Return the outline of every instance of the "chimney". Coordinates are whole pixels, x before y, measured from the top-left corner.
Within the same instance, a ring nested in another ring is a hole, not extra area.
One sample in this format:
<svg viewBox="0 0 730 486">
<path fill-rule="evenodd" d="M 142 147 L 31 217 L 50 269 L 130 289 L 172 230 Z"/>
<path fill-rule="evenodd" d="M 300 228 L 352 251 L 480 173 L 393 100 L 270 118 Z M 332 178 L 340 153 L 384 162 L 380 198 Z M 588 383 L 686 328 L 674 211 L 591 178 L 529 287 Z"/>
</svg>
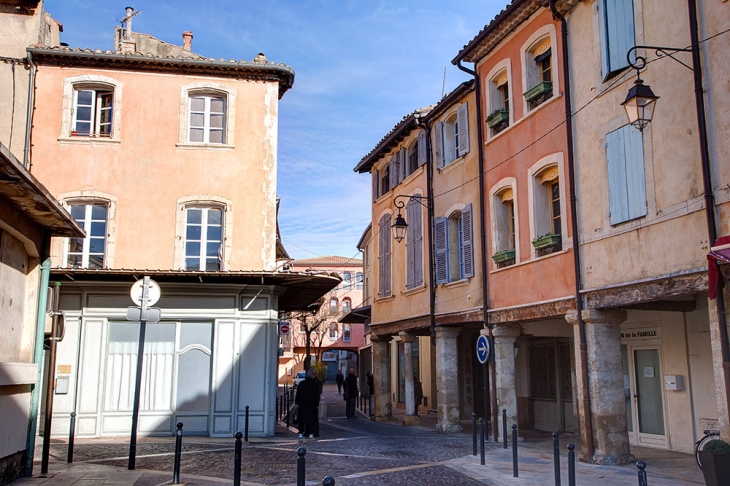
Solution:
<svg viewBox="0 0 730 486">
<path fill-rule="evenodd" d="M 131 7 L 126 7 L 126 15 L 125 19 L 126 23 L 124 35 L 125 40 L 132 40 L 132 21 L 134 9 Z"/>
<path fill-rule="evenodd" d="M 132 18 L 139 13 L 134 11 L 133 7 L 126 7 L 126 17 L 122 18 L 123 26 L 123 31 L 119 40 L 119 51 L 123 53 L 136 53 L 136 43 L 132 34 Z"/>
<path fill-rule="evenodd" d="M 184 31 L 182 35 L 183 39 L 183 47 L 184 51 L 190 52 L 192 48 L 192 43 L 193 35 L 191 31 Z"/>
</svg>

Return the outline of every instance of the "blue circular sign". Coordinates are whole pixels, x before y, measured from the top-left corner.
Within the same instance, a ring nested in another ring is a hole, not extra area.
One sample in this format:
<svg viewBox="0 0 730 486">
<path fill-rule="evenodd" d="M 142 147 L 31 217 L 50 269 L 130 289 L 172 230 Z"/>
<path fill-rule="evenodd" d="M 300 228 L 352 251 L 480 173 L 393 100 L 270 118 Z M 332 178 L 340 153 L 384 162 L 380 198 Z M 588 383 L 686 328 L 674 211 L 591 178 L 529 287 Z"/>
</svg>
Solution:
<svg viewBox="0 0 730 486">
<path fill-rule="evenodd" d="M 484 364 L 487 360 L 489 356 L 490 351 L 490 347 L 488 339 L 485 335 L 480 335 L 477 340 L 476 347 L 477 358 L 481 364 Z"/>
</svg>

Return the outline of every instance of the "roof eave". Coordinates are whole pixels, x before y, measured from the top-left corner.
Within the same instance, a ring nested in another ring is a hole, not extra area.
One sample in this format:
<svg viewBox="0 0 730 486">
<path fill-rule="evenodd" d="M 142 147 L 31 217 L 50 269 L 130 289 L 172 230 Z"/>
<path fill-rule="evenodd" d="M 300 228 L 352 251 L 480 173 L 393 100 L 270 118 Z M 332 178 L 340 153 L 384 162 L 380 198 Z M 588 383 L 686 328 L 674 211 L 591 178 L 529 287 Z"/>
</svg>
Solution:
<svg viewBox="0 0 730 486">
<path fill-rule="evenodd" d="M 381 157 L 385 155 L 395 146 L 409 134 L 412 130 L 418 126 L 415 113 L 411 113 L 395 127 L 397 128 L 389 134 L 367 155 L 363 158 L 353 170 L 359 173 L 369 172 L 372 167 Z"/>
</svg>

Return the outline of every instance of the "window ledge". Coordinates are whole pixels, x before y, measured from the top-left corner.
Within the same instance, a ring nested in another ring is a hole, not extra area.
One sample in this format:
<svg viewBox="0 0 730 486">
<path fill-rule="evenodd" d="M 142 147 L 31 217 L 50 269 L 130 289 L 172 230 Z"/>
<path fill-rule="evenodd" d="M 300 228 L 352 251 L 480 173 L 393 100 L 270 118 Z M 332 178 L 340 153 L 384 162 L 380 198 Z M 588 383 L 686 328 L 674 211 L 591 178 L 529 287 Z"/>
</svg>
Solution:
<svg viewBox="0 0 730 486">
<path fill-rule="evenodd" d="M 437 168 L 437 170 L 440 174 L 448 171 L 455 167 L 460 165 L 464 163 L 466 159 L 467 153 L 456 159 L 455 159 L 447 164 L 443 167 L 441 168 Z"/>
<path fill-rule="evenodd" d="M 420 285 L 420 286 L 405 290 L 400 292 L 402 296 L 407 296 L 419 293 L 425 291 L 428 287 L 424 284 Z"/>
<path fill-rule="evenodd" d="M 491 137 L 486 141 L 484 143 L 485 146 L 489 144 L 493 141 L 499 138 L 504 134 L 511 131 L 514 128 L 520 125 L 524 120 L 528 119 L 533 116 L 547 106 L 550 105 L 559 99 L 563 98 L 563 93 L 557 93 L 552 97 L 531 110 L 519 119 L 515 121 L 506 128 L 497 134 Z M 524 102 L 525 106 L 528 103 Z"/>
<path fill-rule="evenodd" d="M 465 286 L 469 283 L 470 279 L 471 278 L 466 278 L 451 282 L 442 285 L 445 287 L 448 288 L 455 288 Z"/>
<path fill-rule="evenodd" d="M 386 302 L 394 300 L 394 295 L 391 295 L 387 296 L 374 298 L 375 302 L 380 303 Z"/>
<path fill-rule="evenodd" d="M 222 144 L 208 143 L 201 143 L 181 142 L 176 144 L 177 148 L 185 150 L 223 150 L 223 151 L 235 149 L 235 145 Z"/>
<path fill-rule="evenodd" d="M 78 144 L 93 145 L 100 144 L 98 145 L 112 144 L 112 145 L 121 143 L 121 140 L 117 138 L 95 137 L 69 136 L 60 136 L 57 140 L 63 144 Z"/>
</svg>

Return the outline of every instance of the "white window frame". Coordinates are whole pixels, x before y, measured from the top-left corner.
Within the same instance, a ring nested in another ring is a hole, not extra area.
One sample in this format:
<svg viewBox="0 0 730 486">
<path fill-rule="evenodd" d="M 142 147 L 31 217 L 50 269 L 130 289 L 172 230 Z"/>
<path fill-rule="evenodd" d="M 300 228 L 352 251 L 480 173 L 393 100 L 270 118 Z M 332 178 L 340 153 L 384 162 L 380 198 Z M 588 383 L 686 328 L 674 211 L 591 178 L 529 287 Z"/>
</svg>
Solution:
<svg viewBox="0 0 730 486">
<path fill-rule="evenodd" d="M 495 133 L 494 129 L 487 130 L 489 139 L 494 138 L 515 124 L 515 116 L 514 85 L 512 77 L 511 59 L 504 59 L 496 64 L 487 75 L 485 85 L 487 89 L 488 96 L 484 97 L 487 104 L 485 113 L 487 117 L 494 111 L 503 107 L 502 95 L 497 85 L 497 81 L 505 71 L 507 75 L 508 90 L 510 90 L 509 97 L 510 102 L 508 123 L 507 127 Z"/>
<path fill-rule="evenodd" d="M 207 237 L 208 219 L 211 210 L 217 210 L 221 212 L 221 238 L 217 258 L 219 271 L 224 268 L 224 247 L 225 235 L 224 231 L 225 225 L 225 208 L 217 205 L 187 205 L 185 208 L 185 229 L 183 245 L 184 260 L 183 265 L 184 270 L 207 271 L 207 263 L 209 259 L 206 252 L 207 247 L 209 242 Z M 200 248 L 197 256 L 187 256 L 187 246 L 188 242 L 187 235 L 188 224 L 187 219 L 187 215 L 190 210 L 201 210 L 201 220 L 200 225 L 201 229 L 200 240 L 198 241 Z M 198 258 L 198 269 L 191 269 L 187 268 L 187 258 Z"/>
<path fill-rule="evenodd" d="M 175 223 L 175 240 L 174 247 L 173 268 L 181 270 L 185 270 L 185 246 L 187 222 L 187 208 L 198 207 L 213 207 L 223 209 L 223 232 L 222 253 L 221 270 L 226 270 L 230 269 L 231 263 L 231 257 L 233 250 L 233 220 L 232 201 L 219 196 L 207 194 L 195 194 L 197 195 L 186 196 L 178 198 L 176 202 L 177 209 Z"/>
<path fill-rule="evenodd" d="M 343 338 L 343 342 L 351 342 L 351 338 L 352 330 L 350 325 L 348 324 L 343 324 L 343 330 L 342 334 Z"/>
<path fill-rule="evenodd" d="M 507 190 L 511 190 L 513 195 L 512 202 L 514 209 L 514 230 L 515 236 L 514 240 L 515 260 L 516 265 L 520 260 L 520 232 L 518 190 L 517 182 L 516 178 L 508 177 L 497 182 L 490 190 L 489 195 L 489 199 L 492 203 L 490 208 L 492 239 L 492 254 L 503 250 L 508 249 L 508 245 L 504 245 L 505 238 L 504 233 L 505 229 L 501 226 L 499 222 L 504 220 L 504 216 L 500 216 L 498 212 L 503 206 L 501 195 Z M 506 238 L 510 239 L 511 233 Z"/>
<path fill-rule="evenodd" d="M 550 208 L 545 206 L 546 202 L 542 200 L 541 182 L 538 176 L 551 166 L 557 167 L 560 193 L 561 227 L 561 242 L 563 251 L 572 247 L 572 239 L 568 239 L 568 222 L 566 188 L 567 182 L 564 171 L 564 155 L 562 151 L 544 157 L 539 160 L 528 169 L 528 197 L 530 232 L 530 241 L 549 232 L 552 225 L 545 222 L 549 220 Z M 532 258 L 540 258 L 537 251 L 531 246 Z M 544 216 L 547 210 L 548 217 Z"/>
<path fill-rule="evenodd" d="M 225 96 L 212 93 L 191 93 L 188 99 L 189 105 L 188 143 L 195 143 L 225 145 L 226 141 L 225 137 L 226 135 L 226 100 Z M 221 128 L 213 128 L 211 125 L 211 118 L 215 115 L 222 115 L 223 121 Z M 191 133 L 193 129 L 203 130 L 203 141 L 195 141 L 191 140 Z M 223 105 L 223 112 L 214 112 L 212 108 L 212 104 L 214 100 L 221 100 Z M 194 114 L 203 115 L 203 126 L 193 126 L 192 119 Z M 193 100 L 201 99 L 204 105 L 203 110 L 199 111 L 193 109 Z M 222 141 L 211 142 L 211 132 L 221 132 Z"/>
<path fill-rule="evenodd" d="M 104 250 L 101 254 L 103 261 L 102 266 L 93 268 L 108 268 L 107 255 L 107 241 L 109 233 L 109 205 L 107 201 L 97 200 L 75 200 L 67 202 L 67 206 L 70 212 L 73 206 L 83 206 L 85 214 L 83 220 L 77 220 L 81 226 L 85 229 L 87 236 L 83 239 L 81 255 L 82 259 L 81 266 L 77 267 L 72 267 L 69 262 L 71 256 L 80 254 L 77 252 L 71 252 L 70 248 L 71 242 L 77 238 L 67 238 L 66 251 L 64 258 L 64 267 L 73 268 L 81 268 L 88 269 L 90 257 L 92 256 L 90 249 L 92 239 L 103 239 L 97 236 L 92 236 L 90 230 L 92 223 L 101 221 L 92 219 L 92 210 L 93 206 L 104 206 L 106 211 L 104 223 Z M 92 255 L 98 255 L 97 252 Z"/>
<path fill-rule="evenodd" d="M 120 143 L 120 128 L 122 105 L 123 83 L 113 78 L 96 75 L 84 75 L 65 78 L 63 82 L 63 95 L 61 125 L 58 140 L 64 143 Z M 78 99 L 78 91 L 94 91 L 92 107 L 92 126 L 89 135 L 71 135 L 75 130 Z M 99 136 L 100 127 L 99 118 L 100 112 L 97 100 L 98 94 L 104 92 L 112 92 L 110 131 L 109 135 Z"/>
<path fill-rule="evenodd" d="M 198 149 L 231 150 L 235 148 L 234 136 L 235 132 L 236 110 L 236 90 L 228 85 L 210 82 L 198 82 L 184 85 L 180 87 L 179 123 L 178 134 L 178 142 L 176 146 L 180 149 Z M 207 132 L 203 142 L 193 142 L 189 141 L 190 123 L 190 106 L 192 97 L 212 97 L 224 98 L 224 143 L 209 142 L 209 134 Z"/>
<path fill-rule="evenodd" d="M 542 44 L 542 42 L 549 38 L 551 53 L 552 98 L 556 98 L 560 92 L 561 74 L 558 65 L 558 50 L 556 29 L 553 24 L 548 24 L 536 30 L 521 47 L 520 54 L 522 62 L 522 91 L 526 92 L 537 84 L 531 77 L 532 69 L 536 68 L 533 52 L 535 48 Z M 525 114 L 538 109 L 545 104 L 544 102 L 534 107 L 530 108 L 529 104 L 522 95 L 523 111 Z"/>
</svg>

